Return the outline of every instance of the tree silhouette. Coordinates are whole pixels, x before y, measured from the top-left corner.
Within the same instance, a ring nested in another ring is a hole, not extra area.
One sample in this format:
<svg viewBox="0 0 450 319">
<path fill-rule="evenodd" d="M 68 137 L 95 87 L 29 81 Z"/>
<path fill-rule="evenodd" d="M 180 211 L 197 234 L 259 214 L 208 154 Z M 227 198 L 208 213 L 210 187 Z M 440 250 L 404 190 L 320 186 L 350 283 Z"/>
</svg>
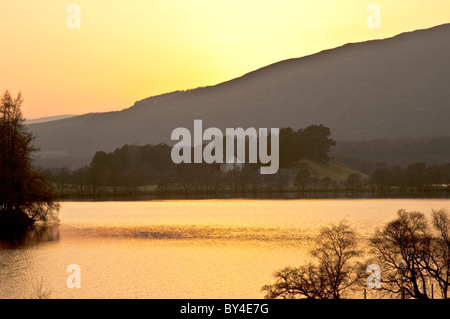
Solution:
<svg viewBox="0 0 450 319">
<path fill-rule="evenodd" d="M 311 125 L 303 129 L 293 130 L 291 127 L 281 128 L 279 137 L 280 143 L 279 153 L 280 155 L 280 167 L 285 168 L 292 167 L 299 159 L 308 159 L 319 162 L 326 162 L 330 160 L 329 152 L 331 146 L 335 146 L 336 142 L 330 138 L 331 132 L 329 128 L 322 125 Z"/>
<path fill-rule="evenodd" d="M 345 182 L 345 185 L 347 189 L 353 193 L 360 190 L 362 186 L 362 181 L 360 175 L 356 173 L 351 173 L 353 174 L 349 174 Z"/>
<path fill-rule="evenodd" d="M 442 297 L 446 299 L 449 297 L 450 279 L 450 214 L 445 210 L 441 209 L 433 212 L 432 217 L 432 224 L 435 231 L 435 236 L 429 249 L 424 252 L 423 264 L 421 266 L 426 269 L 429 274 L 436 280 L 441 292 Z"/>
<path fill-rule="evenodd" d="M 337 225 L 322 228 L 319 235 L 316 240 L 316 248 L 310 251 L 311 255 L 317 260 L 317 263 L 311 263 L 297 268 L 287 267 L 275 273 L 276 283 L 271 285 L 266 285 L 261 289 L 266 292 L 265 298 L 269 299 L 284 298 L 294 299 L 295 298 L 318 299 L 340 299 L 343 293 L 350 289 L 357 282 L 361 279 L 361 273 L 359 263 L 352 263 L 353 259 L 360 254 L 357 243 L 356 233 L 346 223 L 342 222 Z"/>
<path fill-rule="evenodd" d="M 0 225 L 4 226 L 6 225 L 10 228 L 26 226 L 30 226 L 37 221 L 41 221 L 45 222 L 57 219 L 56 214 L 60 206 L 55 201 L 55 195 L 50 189 L 45 179 L 34 170 L 32 166 L 32 155 L 36 150 L 32 144 L 34 138 L 30 133 L 26 131 L 23 125 L 24 120 L 21 111 L 22 97 L 20 92 L 15 100 L 13 99 L 8 90 L 2 96 L 0 108 Z"/>
<path fill-rule="evenodd" d="M 309 171 L 310 170 L 304 169 L 303 168 L 298 171 L 296 176 L 294 182 L 295 187 L 300 191 L 305 192 L 311 180 L 311 175 Z"/>
<path fill-rule="evenodd" d="M 405 297 L 411 297 L 421 299 L 427 299 L 431 297 L 431 284 L 438 284 L 443 298 L 448 298 L 448 293 L 450 274 L 450 261 L 449 257 L 450 245 L 450 220 L 449 215 L 445 210 L 433 211 L 432 228 L 422 212 L 408 212 L 399 209 L 397 218 L 389 223 L 381 230 L 377 230 L 371 241 L 372 245 L 376 250 L 377 262 L 383 270 L 382 285 L 381 289 L 394 294 L 404 291 Z"/>
</svg>

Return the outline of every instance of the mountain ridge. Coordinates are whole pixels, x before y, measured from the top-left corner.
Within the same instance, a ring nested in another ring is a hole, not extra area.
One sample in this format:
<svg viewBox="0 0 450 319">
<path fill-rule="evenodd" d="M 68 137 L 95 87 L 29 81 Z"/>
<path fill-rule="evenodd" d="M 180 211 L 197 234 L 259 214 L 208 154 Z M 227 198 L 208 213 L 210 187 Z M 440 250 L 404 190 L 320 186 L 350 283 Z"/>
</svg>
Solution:
<svg viewBox="0 0 450 319">
<path fill-rule="evenodd" d="M 449 105 L 450 97 L 450 64 L 447 58 L 450 54 L 450 23 L 431 28 L 406 32 L 390 38 L 351 43 L 299 58 L 293 58 L 273 63 L 230 80 L 214 85 L 183 91 L 176 91 L 149 97 L 135 102 L 132 106 L 119 111 L 100 113 L 90 113 L 63 120 L 27 126 L 39 137 L 36 142 L 45 154 L 58 151 L 68 156 L 91 155 L 98 150 L 110 151 L 125 144 L 141 144 L 170 142 L 170 132 L 177 127 L 192 128 L 194 119 L 202 119 L 205 127 L 291 127 L 298 128 L 313 124 L 323 124 L 331 128 L 333 139 L 367 139 L 393 137 L 401 138 L 450 135 L 445 119 L 450 117 Z"/>
</svg>

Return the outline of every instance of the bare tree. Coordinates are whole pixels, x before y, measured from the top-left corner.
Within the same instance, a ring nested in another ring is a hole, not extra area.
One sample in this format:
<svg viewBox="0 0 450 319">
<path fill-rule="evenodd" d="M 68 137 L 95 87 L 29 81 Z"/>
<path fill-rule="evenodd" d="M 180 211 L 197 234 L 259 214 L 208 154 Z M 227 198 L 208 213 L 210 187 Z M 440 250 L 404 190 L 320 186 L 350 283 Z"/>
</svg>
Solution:
<svg viewBox="0 0 450 319">
<path fill-rule="evenodd" d="M 316 244 L 317 248 L 310 251 L 311 255 L 317 260 L 316 264 L 311 263 L 297 268 L 287 267 L 275 273 L 276 282 L 270 285 L 266 285 L 261 289 L 266 292 L 265 299 L 284 298 L 330 299 L 340 299 L 343 293 L 349 290 L 355 283 L 361 279 L 358 263 L 352 263 L 353 259 L 360 254 L 357 243 L 356 233 L 346 223 L 342 222 L 337 225 L 333 225 L 321 229 L 320 233 L 316 240 Z"/>
<path fill-rule="evenodd" d="M 33 282 L 33 292 L 31 296 L 30 295 L 30 299 L 50 299 L 52 294 L 52 289 L 44 286 L 44 279 L 42 275 L 40 279 L 41 280 Z"/>
<path fill-rule="evenodd" d="M 403 292 L 405 297 L 409 297 L 421 299 L 427 299 L 431 297 L 431 285 L 437 283 L 443 297 L 447 299 L 450 273 L 449 266 L 450 262 L 449 257 L 450 244 L 449 237 L 449 218 L 448 213 L 442 210 L 433 212 L 433 233 L 424 214 L 420 212 L 408 212 L 399 209 L 396 219 L 390 222 L 381 230 L 377 230 L 370 243 L 376 250 L 377 261 L 383 270 L 382 283 L 382 289 L 393 294 Z"/>
<path fill-rule="evenodd" d="M 450 220 L 449 213 L 442 209 L 441 210 L 433 211 L 432 218 L 432 224 L 434 232 L 429 246 L 422 252 L 422 256 L 420 266 L 427 271 L 427 272 L 437 284 L 440 290 L 442 298 L 447 299 L 450 281 Z"/>
</svg>

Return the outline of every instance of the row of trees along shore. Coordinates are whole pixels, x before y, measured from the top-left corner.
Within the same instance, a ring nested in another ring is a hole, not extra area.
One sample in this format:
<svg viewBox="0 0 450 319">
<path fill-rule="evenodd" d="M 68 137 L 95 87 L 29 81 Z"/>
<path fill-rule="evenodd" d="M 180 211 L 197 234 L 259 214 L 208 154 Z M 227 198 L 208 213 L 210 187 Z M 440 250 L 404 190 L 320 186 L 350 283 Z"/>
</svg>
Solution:
<svg viewBox="0 0 450 319">
<path fill-rule="evenodd" d="M 259 170 L 261 163 L 248 163 L 239 169 L 228 171 L 221 170 L 221 164 L 191 163 L 174 164 L 171 158 L 171 146 L 164 144 L 138 146 L 134 145 L 126 145 L 111 152 L 98 151 L 93 157 L 90 165 L 76 170 L 70 170 L 65 168 L 41 170 L 56 186 L 61 196 L 90 197 L 107 193 L 119 195 L 128 194 L 136 194 L 143 190 L 153 189 L 156 193 L 212 193 L 229 192 L 233 193 L 261 191 L 278 191 L 283 190 L 290 178 L 291 170 L 299 160 L 306 159 L 317 162 L 325 163 L 330 160 L 329 153 L 330 147 L 336 144 L 330 137 L 330 129 L 322 125 L 312 125 L 304 129 L 294 130 L 290 128 L 284 128 L 280 130 L 280 168 L 278 173 L 273 175 L 260 175 Z"/>
<path fill-rule="evenodd" d="M 284 163 L 297 163 L 284 166 L 274 175 L 259 175 L 259 164 L 246 164 L 243 168 L 222 172 L 219 164 L 173 164 L 170 157 L 171 147 L 165 144 L 139 146 L 126 145 L 109 153 L 97 152 L 88 166 L 72 171 L 66 168 L 40 170 L 54 185 L 61 198 L 79 198 L 100 197 L 104 195 L 110 195 L 169 194 L 207 194 L 230 193 L 234 194 L 255 193 L 280 193 L 287 192 L 296 193 L 300 196 L 317 193 L 324 193 L 339 196 L 369 196 L 379 197 L 388 196 L 448 196 L 450 192 L 450 164 L 440 165 L 427 165 L 423 163 L 410 164 L 405 168 L 395 167 L 378 169 L 370 176 L 357 173 L 349 173 L 345 179 L 339 180 L 329 176 L 316 176 L 306 163 L 280 158 Z M 300 161 L 309 157 L 299 157 Z"/>
<path fill-rule="evenodd" d="M 223 172 L 220 164 L 193 163 L 189 164 L 174 164 L 171 158 L 171 146 L 162 143 L 154 145 L 126 145 L 111 152 L 98 151 L 92 158 L 90 165 L 74 170 L 65 168 L 41 169 L 41 173 L 54 183 L 60 198 L 95 198 L 105 196 L 120 196 L 154 194 L 203 194 L 212 195 L 222 193 L 240 194 L 248 193 L 296 192 L 300 194 L 309 193 L 345 193 L 346 195 L 371 194 L 375 196 L 405 195 L 450 194 L 450 164 L 428 166 L 424 163 L 415 163 L 403 168 L 397 166 L 390 168 L 379 168 L 368 177 L 356 172 L 348 174 L 345 179 L 338 180 L 331 176 L 318 176 L 301 160 L 308 160 L 318 163 L 328 163 L 331 159 L 329 155 L 330 148 L 337 143 L 330 138 L 330 129 L 322 125 L 312 125 L 304 129 L 294 130 L 288 127 L 280 129 L 280 169 L 275 175 L 261 175 L 259 171 L 260 163 L 246 164 L 241 168 Z"/>
</svg>

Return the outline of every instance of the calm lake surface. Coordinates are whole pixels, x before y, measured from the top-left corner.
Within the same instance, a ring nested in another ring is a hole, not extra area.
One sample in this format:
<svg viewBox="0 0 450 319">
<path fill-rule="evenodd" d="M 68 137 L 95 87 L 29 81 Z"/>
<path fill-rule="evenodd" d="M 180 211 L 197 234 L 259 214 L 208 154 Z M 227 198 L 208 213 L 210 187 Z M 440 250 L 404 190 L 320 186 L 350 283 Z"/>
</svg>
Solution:
<svg viewBox="0 0 450 319">
<path fill-rule="evenodd" d="M 366 240 L 376 228 L 395 218 L 397 210 L 420 211 L 429 216 L 432 209 L 444 208 L 450 211 L 450 199 L 323 199 L 319 200 L 185 200 L 130 202 L 64 202 L 61 207 L 59 228 L 46 235 L 39 243 L 14 249 L 0 248 L 0 298 L 33 298 L 33 288 L 42 280 L 44 289 L 51 291 L 51 298 L 263 298 L 261 286 L 273 282 L 273 272 L 288 265 L 295 266 L 300 265 L 309 260 L 308 252 L 312 244 L 311 240 L 318 232 L 321 227 L 344 220 L 356 228 L 362 241 Z M 81 288 L 68 288 L 66 282 L 69 275 L 65 270 L 69 264 L 79 264 L 81 272 Z"/>
</svg>

